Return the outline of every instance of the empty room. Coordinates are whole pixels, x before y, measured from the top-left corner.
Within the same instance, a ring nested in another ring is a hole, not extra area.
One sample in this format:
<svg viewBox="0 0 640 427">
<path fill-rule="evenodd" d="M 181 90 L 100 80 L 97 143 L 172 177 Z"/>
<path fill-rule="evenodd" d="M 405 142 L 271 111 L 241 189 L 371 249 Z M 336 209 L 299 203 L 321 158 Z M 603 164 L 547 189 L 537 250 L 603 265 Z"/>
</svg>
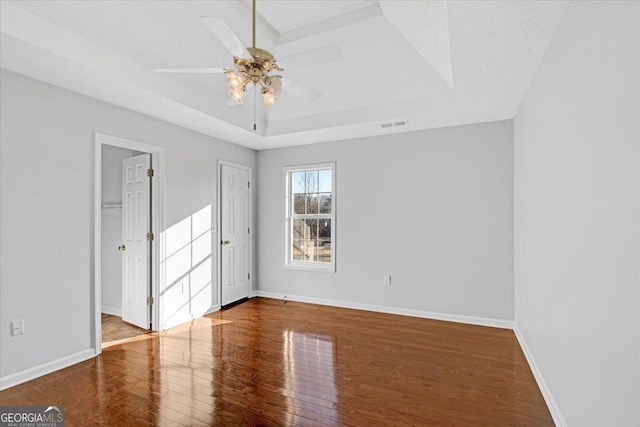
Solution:
<svg viewBox="0 0 640 427">
<path fill-rule="evenodd" d="M 0 426 L 483 426 L 640 427 L 640 1 L 167 0 L 0 0 Z"/>
</svg>

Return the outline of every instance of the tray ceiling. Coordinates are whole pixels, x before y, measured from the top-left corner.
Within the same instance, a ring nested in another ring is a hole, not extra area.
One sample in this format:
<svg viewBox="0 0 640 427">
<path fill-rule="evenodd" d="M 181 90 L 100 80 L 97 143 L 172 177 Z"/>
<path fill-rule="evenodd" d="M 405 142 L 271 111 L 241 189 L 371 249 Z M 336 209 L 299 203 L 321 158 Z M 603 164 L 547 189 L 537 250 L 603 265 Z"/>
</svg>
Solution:
<svg viewBox="0 0 640 427">
<path fill-rule="evenodd" d="M 224 19 L 247 47 L 251 42 L 251 7 L 249 1 L 143 1 L 1 1 L 0 6 L 0 67 L 26 75 L 163 120 L 254 149 L 264 149 L 512 118 L 564 13 L 568 2 L 527 1 L 437 2 L 411 1 L 280 1 L 258 0 L 258 46 L 273 52 L 277 58 L 326 45 L 337 45 L 342 52 L 342 59 L 324 64 L 288 66 L 283 60 L 284 76 L 323 93 L 318 101 L 305 101 L 285 92 L 269 110 L 258 101 L 256 112 L 257 131 L 253 132 L 254 110 L 251 95 L 242 106 L 227 106 L 225 75 L 161 75 L 152 68 L 230 67 L 234 60 L 220 42 L 201 23 L 200 16 L 213 16 Z M 383 123 L 406 120 L 407 126 L 382 128 Z"/>
</svg>

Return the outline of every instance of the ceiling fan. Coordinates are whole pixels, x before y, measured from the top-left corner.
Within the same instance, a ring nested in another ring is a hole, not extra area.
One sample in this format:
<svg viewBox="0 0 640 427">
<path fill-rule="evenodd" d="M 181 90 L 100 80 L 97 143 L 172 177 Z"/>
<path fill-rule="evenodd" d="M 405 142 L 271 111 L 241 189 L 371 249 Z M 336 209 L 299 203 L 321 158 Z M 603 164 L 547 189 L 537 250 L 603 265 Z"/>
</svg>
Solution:
<svg viewBox="0 0 640 427">
<path fill-rule="evenodd" d="M 200 18 L 203 23 L 233 55 L 235 68 L 157 68 L 153 71 L 165 73 L 206 74 L 227 74 L 228 93 L 230 98 L 226 105 L 233 105 L 242 104 L 245 93 L 251 89 L 250 82 L 255 86 L 260 86 L 264 106 L 268 107 L 274 104 L 278 98 L 281 91 L 286 91 L 306 100 L 313 101 L 319 98 L 321 94 L 315 90 L 290 80 L 276 73 L 284 71 L 270 52 L 256 47 L 256 0 L 252 2 L 252 47 L 245 47 L 237 36 L 223 20 L 214 17 L 204 16 Z M 342 51 L 337 45 L 327 45 L 295 54 L 280 59 L 286 64 L 293 65 L 315 65 L 338 60 L 342 58 Z"/>
</svg>

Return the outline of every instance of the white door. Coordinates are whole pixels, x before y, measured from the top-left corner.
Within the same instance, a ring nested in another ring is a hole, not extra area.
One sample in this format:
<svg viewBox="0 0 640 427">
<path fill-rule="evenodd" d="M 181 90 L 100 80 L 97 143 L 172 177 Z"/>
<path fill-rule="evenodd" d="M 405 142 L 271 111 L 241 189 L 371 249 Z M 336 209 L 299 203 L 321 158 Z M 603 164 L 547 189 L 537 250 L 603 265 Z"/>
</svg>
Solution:
<svg viewBox="0 0 640 427">
<path fill-rule="evenodd" d="M 150 242 L 147 238 L 147 234 L 150 230 L 150 207 L 151 179 L 146 172 L 150 169 L 151 159 L 149 153 L 123 160 L 122 203 L 122 245 L 120 249 L 122 253 L 122 320 L 145 329 L 150 328 L 150 309 L 147 303 L 150 286 Z"/>
<path fill-rule="evenodd" d="M 226 305 L 249 296 L 250 282 L 250 264 L 249 257 L 250 253 L 249 187 L 249 171 L 227 165 L 221 165 L 221 230 L 220 234 L 221 244 L 221 305 Z"/>
</svg>

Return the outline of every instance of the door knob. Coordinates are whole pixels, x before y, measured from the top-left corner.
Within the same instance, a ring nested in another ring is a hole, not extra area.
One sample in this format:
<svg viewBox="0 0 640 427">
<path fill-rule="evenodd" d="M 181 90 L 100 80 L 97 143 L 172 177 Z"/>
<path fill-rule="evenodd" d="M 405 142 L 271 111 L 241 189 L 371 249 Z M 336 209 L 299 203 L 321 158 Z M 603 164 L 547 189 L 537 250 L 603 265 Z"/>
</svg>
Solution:
<svg viewBox="0 0 640 427">
<path fill-rule="evenodd" d="M 223 245 L 230 244 L 230 240 L 224 240 L 222 243 Z"/>
<path fill-rule="evenodd" d="M 122 245 L 118 247 L 118 251 L 119 250 L 124 252 L 126 249 L 126 247 L 123 243 Z"/>
</svg>

